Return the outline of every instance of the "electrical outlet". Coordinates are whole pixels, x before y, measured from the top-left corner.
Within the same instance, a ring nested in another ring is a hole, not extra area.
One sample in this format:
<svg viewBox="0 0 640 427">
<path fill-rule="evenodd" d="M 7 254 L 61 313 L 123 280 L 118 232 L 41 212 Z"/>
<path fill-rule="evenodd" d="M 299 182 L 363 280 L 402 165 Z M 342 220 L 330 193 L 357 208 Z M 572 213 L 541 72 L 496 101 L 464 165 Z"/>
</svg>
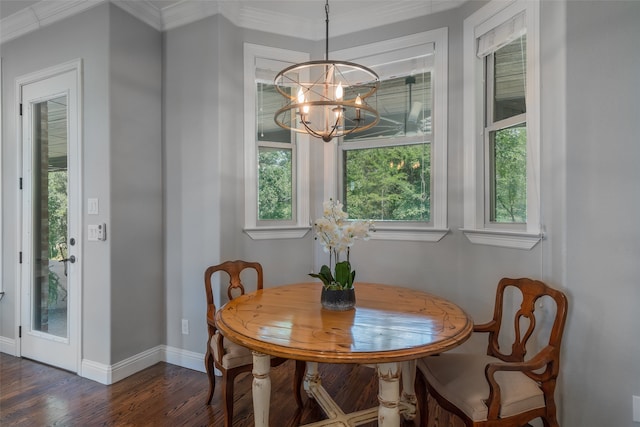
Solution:
<svg viewBox="0 0 640 427">
<path fill-rule="evenodd" d="M 182 334 L 187 335 L 189 334 L 189 328 L 188 319 L 182 319 Z"/>
<path fill-rule="evenodd" d="M 640 422 L 640 396 L 632 396 L 633 408 L 633 421 L 636 422 Z"/>
</svg>

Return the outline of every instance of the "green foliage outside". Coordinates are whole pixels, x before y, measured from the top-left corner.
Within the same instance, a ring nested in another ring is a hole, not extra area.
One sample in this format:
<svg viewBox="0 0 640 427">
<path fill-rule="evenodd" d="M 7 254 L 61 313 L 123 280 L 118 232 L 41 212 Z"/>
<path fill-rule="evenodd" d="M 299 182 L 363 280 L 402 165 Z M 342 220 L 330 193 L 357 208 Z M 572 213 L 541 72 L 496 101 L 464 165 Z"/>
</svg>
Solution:
<svg viewBox="0 0 640 427">
<path fill-rule="evenodd" d="M 259 150 L 258 169 L 259 168 L 258 220 L 292 220 L 293 189 L 292 180 L 292 165 L 291 150 L 266 148 L 261 147 Z"/>
<path fill-rule="evenodd" d="M 343 202 L 350 219 L 413 221 L 430 221 L 431 185 L 431 144 L 410 145 L 354 150 L 345 150 L 345 167 L 346 175 L 344 181 Z"/>
<path fill-rule="evenodd" d="M 66 257 L 67 221 L 67 170 L 61 170 L 48 172 L 48 198 L 49 246 L 49 259 L 60 261 Z M 49 291 L 48 295 L 50 303 L 57 302 L 59 295 L 59 291 L 65 291 L 60 283 L 60 279 L 55 272 L 49 270 Z"/>
<path fill-rule="evenodd" d="M 492 133 L 494 163 L 493 170 L 494 184 L 491 192 L 492 202 L 492 221 L 500 223 L 526 223 L 526 139 L 526 125 L 522 124 L 515 127 L 500 130 Z"/>
</svg>

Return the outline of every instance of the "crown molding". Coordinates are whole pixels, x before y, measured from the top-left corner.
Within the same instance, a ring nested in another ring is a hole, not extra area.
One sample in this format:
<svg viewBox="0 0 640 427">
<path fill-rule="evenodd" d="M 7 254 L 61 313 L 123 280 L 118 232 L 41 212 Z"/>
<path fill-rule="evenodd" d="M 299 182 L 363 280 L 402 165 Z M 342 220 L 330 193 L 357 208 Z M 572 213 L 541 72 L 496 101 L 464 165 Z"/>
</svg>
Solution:
<svg viewBox="0 0 640 427">
<path fill-rule="evenodd" d="M 45 26 L 81 12 L 107 0 L 69 0 L 65 1 L 45 0 L 41 1 L 10 16 L 5 18 L 0 21 L 0 43 L 16 38 Z"/>
<path fill-rule="evenodd" d="M 257 7 L 237 1 L 196 1 L 184 0 L 161 9 L 147 0 L 41 0 L 41 1 L 0 21 L 0 42 L 5 42 L 82 11 L 108 1 L 118 6 L 159 31 L 169 30 L 220 13 L 237 26 L 304 39 L 317 41 L 325 38 L 325 29 L 322 11 L 319 11 L 317 19 L 304 18 L 273 9 L 266 7 Z M 439 12 L 460 6 L 466 0 L 429 0 L 418 1 L 371 2 L 357 10 L 358 19 L 354 20 L 352 14 L 332 16 L 330 22 L 330 36 L 339 36 Z"/>
<path fill-rule="evenodd" d="M 162 9 L 163 26 L 161 30 L 168 30 L 179 27 L 215 14 L 220 13 L 220 1 L 191 1 L 185 0 L 170 6 L 166 7 Z"/>
<path fill-rule="evenodd" d="M 317 35 L 319 20 L 314 20 L 272 10 L 242 5 L 232 2 L 221 2 L 221 14 L 231 21 L 235 25 L 239 27 L 274 33 L 287 36 L 306 39 L 314 39 Z M 323 22 L 322 28 L 324 28 L 324 19 Z"/>
<path fill-rule="evenodd" d="M 0 21 L 0 40 L 3 42 L 16 38 L 40 28 L 39 22 L 32 8 L 27 8 L 16 13 Z"/>
<path fill-rule="evenodd" d="M 411 1 L 371 2 L 357 11 L 359 17 L 355 21 L 352 14 L 344 15 L 330 16 L 330 33 L 332 37 L 345 35 L 364 30 L 411 19 L 419 16 L 423 16 L 455 8 L 462 4 L 467 0 L 432 0 L 430 1 Z M 325 22 L 321 9 L 317 18 L 309 19 L 281 12 L 239 4 L 235 2 L 221 1 L 219 12 L 237 26 L 245 28 L 258 30 L 315 41 L 323 40 L 325 36 Z M 176 9 L 182 6 L 186 2 L 176 5 Z"/>
</svg>

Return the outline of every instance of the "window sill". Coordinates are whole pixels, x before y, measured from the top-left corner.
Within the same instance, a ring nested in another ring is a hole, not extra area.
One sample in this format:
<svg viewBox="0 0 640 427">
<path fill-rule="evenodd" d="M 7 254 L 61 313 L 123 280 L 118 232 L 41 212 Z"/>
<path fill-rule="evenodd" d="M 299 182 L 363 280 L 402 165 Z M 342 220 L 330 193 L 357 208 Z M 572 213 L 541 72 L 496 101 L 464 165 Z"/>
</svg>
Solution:
<svg viewBox="0 0 640 427">
<path fill-rule="evenodd" d="M 460 229 L 470 241 L 475 244 L 479 244 L 502 247 L 528 250 L 532 249 L 543 237 L 543 233 L 538 233 L 516 232 L 499 230 L 481 229 L 464 229 Z"/>
<path fill-rule="evenodd" d="M 245 228 L 244 231 L 250 237 L 254 240 L 281 239 L 292 239 L 301 238 L 305 236 L 311 228 L 310 226 L 270 226 L 268 227 Z"/>
<path fill-rule="evenodd" d="M 440 229 L 420 227 L 385 227 L 376 225 L 375 232 L 371 233 L 371 240 L 378 240 L 411 241 L 436 242 L 440 241 L 449 231 L 449 228 Z"/>
</svg>

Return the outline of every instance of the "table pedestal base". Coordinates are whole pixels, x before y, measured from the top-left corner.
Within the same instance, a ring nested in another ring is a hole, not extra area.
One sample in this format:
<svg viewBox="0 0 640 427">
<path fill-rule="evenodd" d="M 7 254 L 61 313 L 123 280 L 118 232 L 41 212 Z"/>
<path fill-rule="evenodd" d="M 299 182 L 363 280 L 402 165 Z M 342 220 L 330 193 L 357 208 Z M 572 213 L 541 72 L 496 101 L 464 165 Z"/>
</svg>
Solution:
<svg viewBox="0 0 640 427">
<path fill-rule="evenodd" d="M 307 394 L 319 404 L 328 419 L 304 425 L 303 427 L 353 427 L 377 420 L 380 427 L 396 427 L 400 425 L 400 415 L 412 420 L 416 412 L 415 397 L 406 393 L 413 393 L 413 386 L 403 393 L 403 401 L 399 400 L 399 387 L 400 371 L 398 363 L 392 363 L 380 364 L 376 366 L 379 379 L 379 390 L 378 399 L 381 406 L 346 414 L 345 414 L 323 387 L 318 372 L 317 363 L 307 361 L 307 371 L 304 382 L 304 387 Z"/>
</svg>

